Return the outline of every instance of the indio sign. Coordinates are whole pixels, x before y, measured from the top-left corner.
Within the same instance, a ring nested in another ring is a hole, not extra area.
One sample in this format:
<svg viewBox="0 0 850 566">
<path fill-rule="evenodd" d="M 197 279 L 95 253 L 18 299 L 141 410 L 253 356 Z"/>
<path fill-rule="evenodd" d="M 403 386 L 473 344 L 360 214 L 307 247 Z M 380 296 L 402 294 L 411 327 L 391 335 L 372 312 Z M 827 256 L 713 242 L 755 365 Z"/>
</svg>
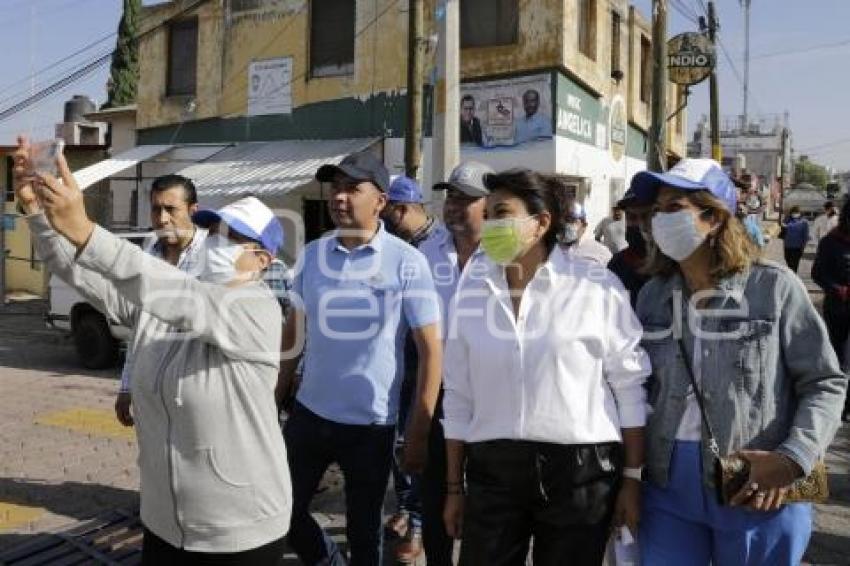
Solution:
<svg viewBox="0 0 850 566">
<path fill-rule="evenodd" d="M 715 64 L 715 52 L 710 40 L 704 33 L 689 32 L 675 36 L 668 41 L 668 69 L 670 81 L 681 85 L 693 85 L 705 80 L 709 75 Z"/>
</svg>

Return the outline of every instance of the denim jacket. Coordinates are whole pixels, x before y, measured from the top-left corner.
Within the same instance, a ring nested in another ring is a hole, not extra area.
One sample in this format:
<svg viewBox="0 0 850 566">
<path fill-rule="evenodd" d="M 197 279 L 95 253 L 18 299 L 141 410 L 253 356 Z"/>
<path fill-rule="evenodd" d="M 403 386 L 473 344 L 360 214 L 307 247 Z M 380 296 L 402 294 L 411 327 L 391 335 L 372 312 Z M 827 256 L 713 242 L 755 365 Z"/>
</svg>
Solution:
<svg viewBox="0 0 850 566">
<path fill-rule="evenodd" d="M 698 315 L 684 305 L 688 299 L 680 273 L 668 278 L 655 277 L 643 287 L 638 300 L 637 315 L 644 328 L 643 346 L 649 355 L 654 372 L 648 383 L 651 409 L 646 428 L 646 467 L 650 481 L 666 487 L 673 445 L 685 408 L 690 382 L 676 337 L 681 335 L 690 360 L 693 356 L 694 332 L 700 331 L 701 363 L 701 386 L 708 415 L 723 456 L 740 449 L 776 450 L 792 458 L 808 475 L 817 459 L 824 454 L 839 425 L 846 385 L 823 323 L 800 280 L 786 268 L 764 260 L 751 266 L 749 271 L 722 280 Z M 707 432 L 703 424 L 703 467 L 705 485 L 713 486 L 713 456 L 708 449 Z M 675 324 L 687 311 L 691 312 L 685 324 Z"/>
</svg>

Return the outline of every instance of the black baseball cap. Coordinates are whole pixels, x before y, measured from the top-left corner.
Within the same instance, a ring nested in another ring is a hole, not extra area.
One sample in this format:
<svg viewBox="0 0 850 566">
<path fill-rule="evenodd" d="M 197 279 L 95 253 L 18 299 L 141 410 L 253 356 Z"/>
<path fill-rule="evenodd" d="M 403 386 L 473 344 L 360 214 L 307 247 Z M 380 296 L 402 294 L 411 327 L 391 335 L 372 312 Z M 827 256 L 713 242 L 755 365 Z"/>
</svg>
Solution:
<svg viewBox="0 0 850 566">
<path fill-rule="evenodd" d="M 316 171 L 315 178 L 321 182 L 332 182 L 337 173 L 341 173 L 359 182 L 369 181 L 376 185 L 381 191 L 386 192 L 390 186 L 389 174 L 383 163 L 372 153 L 368 151 L 361 151 L 346 156 L 338 165 L 328 164 L 322 166 Z"/>
</svg>

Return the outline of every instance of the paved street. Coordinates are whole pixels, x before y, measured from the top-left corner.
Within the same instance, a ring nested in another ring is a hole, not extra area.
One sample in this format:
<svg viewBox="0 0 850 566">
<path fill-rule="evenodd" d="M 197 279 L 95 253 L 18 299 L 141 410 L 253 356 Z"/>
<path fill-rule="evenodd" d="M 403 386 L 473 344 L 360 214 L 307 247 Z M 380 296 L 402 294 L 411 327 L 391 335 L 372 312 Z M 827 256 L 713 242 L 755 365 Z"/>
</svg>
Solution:
<svg viewBox="0 0 850 566">
<path fill-rule="evenodd" d="M 14 304 L 0 315 L 0 552 L 44 532 L 67 529 L 82 521 L 115 509 L 134 509 L 137 504 L 138 476 L 135 463 L 136 447 L 131 430 L 119 426 L 113 418 L 112 405 L 118 371 L 86 372 L 77 365 L 70 343 L 57 334 L 44 328 L 40 318 L 40 303 Z M 817 523 L 807 557 L 810 564 L 850 564 L 850 427 L 844 425 L 829 454 L 831 501 L 817 508 Z M 316 497 L 316 515 L 340 541 L 344 539 L 340 482 L 337 474 L 329 474 L 325 483 L 326 489 Z M 780 241 L 773 241 L 768 249 L 771 257 L 781 257 Z M 809 274 L 810 254 L 802 261 L 801 275 Z M 285 564 L 298 564 L 291 554 Z"/>
</svg>

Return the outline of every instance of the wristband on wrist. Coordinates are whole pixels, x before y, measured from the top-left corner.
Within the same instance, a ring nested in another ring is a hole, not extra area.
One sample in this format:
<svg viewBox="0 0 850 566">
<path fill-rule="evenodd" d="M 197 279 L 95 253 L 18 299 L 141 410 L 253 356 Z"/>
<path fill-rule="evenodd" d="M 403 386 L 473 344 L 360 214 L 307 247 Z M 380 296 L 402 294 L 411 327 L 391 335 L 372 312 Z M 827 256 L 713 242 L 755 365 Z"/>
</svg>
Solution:
<svg viewBox="0 0 850 566">
<path fill-rule="evenodd" d="M 639 482 L 642 481 L 643 466 L 638 467 L 624 467 L 622 471 L 622 477 L 635 480 Z"/>
</svg>

